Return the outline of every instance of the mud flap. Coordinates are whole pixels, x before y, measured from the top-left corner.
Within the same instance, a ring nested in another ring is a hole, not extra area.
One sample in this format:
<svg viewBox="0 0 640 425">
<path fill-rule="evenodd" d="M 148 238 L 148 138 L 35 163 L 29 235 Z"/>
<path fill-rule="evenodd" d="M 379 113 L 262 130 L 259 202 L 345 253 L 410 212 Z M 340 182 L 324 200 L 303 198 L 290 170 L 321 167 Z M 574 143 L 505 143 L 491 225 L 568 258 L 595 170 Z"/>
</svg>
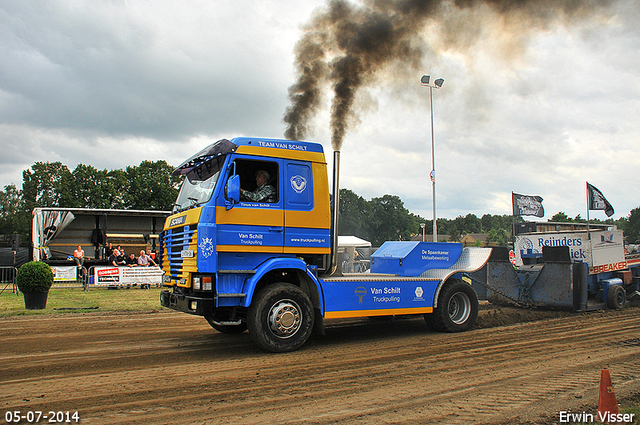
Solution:
<svg viewBox="0 0 640 425">
<path fill-rule="evenodd" d="M 315 309 L 315 320 L 314 324 L 313 333 L 311 333 L 315 336 L 325 336 L 325 329 L 324 325 L 323 320 L 324 319 L 320 310 L 321 309 Z"/>
</svg>

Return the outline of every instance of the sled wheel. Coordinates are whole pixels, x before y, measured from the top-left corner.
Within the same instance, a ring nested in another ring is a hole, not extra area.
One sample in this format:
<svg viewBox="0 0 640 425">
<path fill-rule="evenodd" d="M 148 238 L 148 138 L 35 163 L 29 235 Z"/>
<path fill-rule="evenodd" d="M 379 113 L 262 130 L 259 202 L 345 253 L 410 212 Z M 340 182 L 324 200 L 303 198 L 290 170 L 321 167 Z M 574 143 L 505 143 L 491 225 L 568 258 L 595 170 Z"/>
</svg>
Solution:
<svg viewBox="0 0 640 425">
<path fill-rule="evenodd" d="M 618 310 L 624 308 L 626 303 L 626 294 L 624 288 L 620 285 L 612 285 L 608 287 L 607 296 L 607 305 L 610 309 L 614 309 Z"/>
<path fill-rule="evenodd" d="M 468 284 L 458 279 L 454 279 L 446 282 L 440 292 L 437 306 L 432 313 L 424 316 L 426 322 L 432 329 L 443 332 L 459 332 L 469 330 L 475 323 L 478 313 L 478 300 L 474 289 Z"/>
<path fill-rule="evenodd" d="M 248 328 L 252 339 L 262 349 L 273 352 L 286 352 L 295 350 L 304 344 L 312 333 L 314 325 L 314 311 L 310 299 L 301 289 L 294 285 L 286 283 L 278 283 L 266 287 L 257 294 L 248 311 Z"/>
</svg>

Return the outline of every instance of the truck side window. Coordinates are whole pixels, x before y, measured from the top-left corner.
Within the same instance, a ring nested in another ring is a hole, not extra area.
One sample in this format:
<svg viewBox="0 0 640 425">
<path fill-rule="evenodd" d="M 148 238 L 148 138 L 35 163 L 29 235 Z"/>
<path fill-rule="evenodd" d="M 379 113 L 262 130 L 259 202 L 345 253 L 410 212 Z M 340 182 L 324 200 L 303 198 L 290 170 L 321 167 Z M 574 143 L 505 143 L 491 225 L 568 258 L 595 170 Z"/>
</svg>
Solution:
<svg viewBox="0 0 640 425">
<path fill-rule="evenodd" d="M 237 174 L 240 176 L 240 183 L 241 191 L 240 200 L 246 202 L 276 203 L 279 201 L 278 178 L 278 163 L 270 161 L 261 161 L 241 159 L 235 160 Z"/>
</svg>

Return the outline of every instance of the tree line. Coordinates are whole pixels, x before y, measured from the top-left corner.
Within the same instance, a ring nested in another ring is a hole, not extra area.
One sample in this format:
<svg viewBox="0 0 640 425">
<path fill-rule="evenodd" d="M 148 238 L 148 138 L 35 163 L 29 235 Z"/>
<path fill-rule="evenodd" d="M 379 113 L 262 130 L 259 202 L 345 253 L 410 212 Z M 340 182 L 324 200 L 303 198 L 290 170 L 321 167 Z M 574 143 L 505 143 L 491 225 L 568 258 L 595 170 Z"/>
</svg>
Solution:
<svg viewBox="0 0 640 425">
<path fill-rule="evenodd" d="M 125 169 L 101 170 L 80 163 L 73 171 L 60 162 L 37 162 L 23 172 L 22 188 L 18 189 L 15 185 L 7 185 L 0 194 L 0 235 L 5 235 L 5 242 L 10 243 L 10 234 L 19 233 L 22 241 L 30 240 L 32 210 L 38 207 L 160 210 L 171 210 L 182 179 L 171 175 L 174 168 L 164 161 L 142 161 L 139 166 L 130 166 Z M 423 233 L 422 224 L 426 235 L 432 235 L 432 221 L 408 211 L 399 197 L 395 195 L 386 195 L 367 200 L 348 189 L 341 189 L 339 234 L 356 236 L 369 241 L 376 247 L 388 240 L 408 240 Z M 488 241 L 502 245 L 511 240 L 514 218 L 510 215 L 496 215 L 484 214 L 481 218 L 472 213 L 452 219 L 438 218 L 438 235 L 448 235 L 450 241 L 456 241 L 467 234 L 486 233 Z M 610 219 L 603 222 L 596 219 L 590 220 L 595 223 L 615 224 L 624 231 L 628 243 L 640 244 L 640 206 L 632 211 L 628 217 L 614 221 Z M 570 218 L 563 212 L 559 212 L 547 221 L 558 222 L 586 222 L 580 215 Z M 515 217 L 516 223 L 524 220 L 520 217 Z"/>
<path fill-rule="evenodd" d="M 348 189 L 341 189 L 339 235 L 354 235 L 371 242 L 375 247 L 387 240 L 409 240 L 414 236 L 423 234 L 421 224 L 425 224 L 424 230 L 426 235 L 432 235 L 433 222 L 410 212 L 405 208 L 400 198 L 394 195 L 385 195 L 368 201 Z M 459 216 L 454 219 L 437 218 L 437 231 L 439 240 L 443 241 L 446 234 L 450 241 L 459 241 L 465 234 L 487 233 L 487 241 L 502 245 L 513 240 L 513 223 L 524 222 L 522 217 L 514 217 L 510 214 L 500 215 L 483 214 L 482 218 L 470 213 L 464 216 Z M 598 219 L 590 219 L 591 223 L 615 225 L 624 232 L 627 243 L 640 244 L 640 206 L 631 211 L 630 215 L 617 220 L 609 219 L 602 221 Z M 566 222 L 587 223 L 580 215 L 572 218 L 562 211 L 550 217 L 549 222 Z"/>
<path fill-rule="evenodd" d="M 381 245 L 386 240 L 410 240 L 417 235 L 422 235 L 423 229 L 420 224 L 424 224 L 424 235 L 432 235 L 433 221 L 412 213 L 405 208 L 401 199 L 396 194 L 373 198 L 369 202 L 349 189 L 340 189 L 340 212 L 339 235 L 353 235 L 369 241 L 375 246 Z M 438 218 L 437 224 L 439 239 L 444 241 L 444 235 L 448 235 L 450 241 L 457 241 L 466 234 L 481 233 L 487 233 L 487 240 L 502 245 L 510 239 L 513 226 L 513 217 L 509 215 L 494 215 L 486 214 L 479 218 L 472 213 L 465 216 L 459 216 L 454 219 Z M 523 221 L 518 216 L 515 221 Z"/>
<path fill-rule="evenodd" d="M 32 210 L 37 207 L 83 208 L 145 210 L 170 210 L 176 199 L 181 179 L 171 175 L 174 168 L 164 161 L 142 161 L 139 166 L 129 166 L 124 169 L 109 170 L 105 169 L 99 170 L 92 166 L 79 164 L 73 171 L 60 162 L 37 162 L 28 169 L 23 171 L 22 189 L 18 189 L 15 185 L 7 185 L 0 194 L 0 235 L 5 235 L 5 242 L 11 238 L 6 236 L 16 233 L 20 234 L 22 242 L 30 240 Z"/>
</svg>

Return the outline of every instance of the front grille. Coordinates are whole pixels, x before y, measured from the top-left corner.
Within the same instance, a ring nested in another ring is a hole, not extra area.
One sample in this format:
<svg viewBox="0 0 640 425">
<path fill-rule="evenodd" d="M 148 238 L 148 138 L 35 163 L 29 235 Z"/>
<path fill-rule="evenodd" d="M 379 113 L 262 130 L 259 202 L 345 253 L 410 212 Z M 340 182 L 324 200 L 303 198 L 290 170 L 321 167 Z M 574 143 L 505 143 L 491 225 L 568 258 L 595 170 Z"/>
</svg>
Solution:
<svg viewBox="0 0 640 425">
<path fill-rule="evenodd" d="M 163 250 L 167 256 L 162 258 L 164 268 L 165 261 L 169 263 L 169 273 L 173 279 L 179 279 L 183 274 L 184 263 L 185 259 L 181 255 L 181 251 L 190 249 L 191 244 L 194 250 L 197 238 L 197 225 L 193 224 L 174 228 L 167 230 L 162 233 L 162 244 Z"/>
</svg>

